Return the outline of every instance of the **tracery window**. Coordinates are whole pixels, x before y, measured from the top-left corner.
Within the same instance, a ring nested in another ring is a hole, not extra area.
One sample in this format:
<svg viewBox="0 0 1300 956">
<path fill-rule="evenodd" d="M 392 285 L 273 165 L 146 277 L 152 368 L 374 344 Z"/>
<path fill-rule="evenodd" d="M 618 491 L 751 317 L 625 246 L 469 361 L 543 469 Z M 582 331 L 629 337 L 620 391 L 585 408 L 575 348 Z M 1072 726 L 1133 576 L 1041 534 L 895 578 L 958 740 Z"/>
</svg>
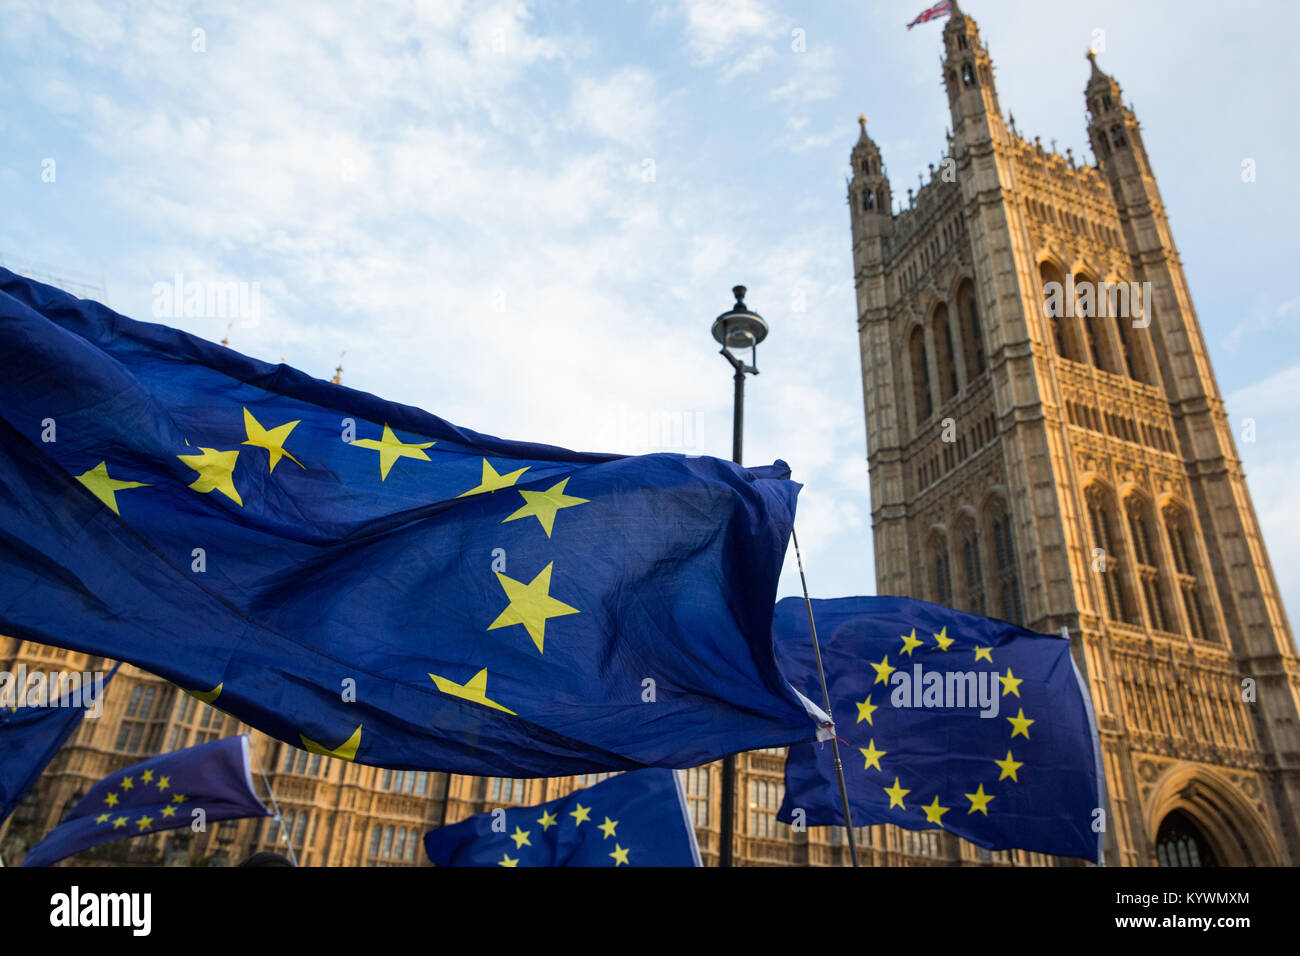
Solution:
<svg viewBox="0 0 1300 956">
<path fill-rule="evenodd" d="M 1085 493 L 1093 539 L 1094 549 L 1101 549 L 1102 555 L 1093 554 L 1091 565 L 1100 574 L 1107 617 L 1118 622 L 1138 623 L 1130 596 L 1122 556 L 1122 543 L 1118 536 L 1118 526 L 1115 519 L 1113 500 L 1109 492 L 1094 483 Z"/>
<path fill-rule="evenodd" d="M 987 514 L 991 534 L 993 539 L 997 590 L 1000 601 L 999 611 L 1003 619 L 1016 624 L 1023 624 L 1024 617 L 1011 520 L 1004 502 L 999 499 L 990 504 Z"/>
<path fill-rule="evenodd" d="M 1177 587 L 1181 594 L 1191 636 L 1197 639 L 1212 640 L 1214 636 L 1204 609 L 1199 574 L 1199 565 L 1192 543 L 1194 539 L 1189 528 L 1189 518 L 1186 511 L 1172 504 L 1164 510 L 1164 522 L 1175 564 Z"/>
<path fill-rule="evenodd" d="M 913 332 L 910 339 L 909 347 L 911 362 L 913 394 L 913 405 L 918 425 L 930 417 L 933 412 L 933 402 L 930 389 L 929 367 L 923 330 L 918 327 Z"/>
</svg>

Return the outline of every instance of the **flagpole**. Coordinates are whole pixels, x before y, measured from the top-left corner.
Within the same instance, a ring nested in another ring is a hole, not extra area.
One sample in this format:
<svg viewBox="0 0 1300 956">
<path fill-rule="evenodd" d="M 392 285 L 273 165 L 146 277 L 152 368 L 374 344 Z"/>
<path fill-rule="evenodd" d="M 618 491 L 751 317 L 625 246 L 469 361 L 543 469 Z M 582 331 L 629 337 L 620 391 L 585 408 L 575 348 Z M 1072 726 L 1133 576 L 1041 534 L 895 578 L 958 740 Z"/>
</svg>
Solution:
<svg viewBox="0 0 1300 956">
<path fill-rule="evenodd" d="M 285 839 L 291 861 L 295 867 L 299 866 L 290 836 L 286 828 L 281 813 L 275 800 L 272 787 L 266 772 L 255 750 L 250 746 L 249 751 L 256 762 L 267 789 L 268 797 L 271 802 L 274 813 L 274 817 L 278 824 L 281 834 Z"/>
<path fill-rule="evenodd" d="M 811 636 L 823 698 L 824 708 L 833 725 L 833 717 L 825 674 L 799 546 L 796 533 L 792 524 L 792 536 L 808 618 Z M 838 740 L 832 732 L 831 743 L 834 765 L 836 773 L 845 828 L 852 866 L 857 868 L 859 864 L 844 772 L 838 746 Z"/>
</svg>

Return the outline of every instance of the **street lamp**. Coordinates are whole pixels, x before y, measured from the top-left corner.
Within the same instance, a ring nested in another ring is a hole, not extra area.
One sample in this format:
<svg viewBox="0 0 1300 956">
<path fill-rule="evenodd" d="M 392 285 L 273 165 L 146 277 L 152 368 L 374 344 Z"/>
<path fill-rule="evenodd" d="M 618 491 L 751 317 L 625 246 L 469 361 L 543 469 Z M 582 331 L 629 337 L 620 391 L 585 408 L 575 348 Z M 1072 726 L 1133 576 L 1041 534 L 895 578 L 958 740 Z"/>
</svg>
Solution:
<svg viewBox="0 0 1300 956">
<path fill-rule="evenodd" d="M 722 346 L 721 353 L 734 368 L 733 441 L 733 463 L 742 464 L 744 385 L 746 374 L 757 375 L 756 358 L 757 345 L 765 339 L 769 329 L 765 320 L 746 306 L 744 302 L 747 287 L 738 285 L 732 289 L 736 301 L 732 309 L 718 316 L 713 323 L 712 336 Z M 734 754 L 723 757 L 722 778 L 719 865 L 726 868 L 733 865 L 735 805 L 736 763 Z M 748 363 L 742 355 L 748 349 L 750 354 Z M 742 353 L 740 357 L 733 353 L 733 349 Z"/>
<path fill-rule="evenodd" d="M 733 462 L 742 464 L 743 425 L 744 383 L 746 374 L 758 374 L 756 363 L 756 346 L 766 338 L 769 328 L 765 320 L 758 314 L 747 307 L 744 302 L 747 287 L 739 285 L 732 289 L 736 302 L 732 309 L 718 316 L 713 323 L 712 336 L 722 346 L 721 353 L 733 367 L 735 388 L 733 411 Z M 733 349 L 743 353 L 747 348 L 750 352 L 749 362 L 733 353 Z"/>
</svg>

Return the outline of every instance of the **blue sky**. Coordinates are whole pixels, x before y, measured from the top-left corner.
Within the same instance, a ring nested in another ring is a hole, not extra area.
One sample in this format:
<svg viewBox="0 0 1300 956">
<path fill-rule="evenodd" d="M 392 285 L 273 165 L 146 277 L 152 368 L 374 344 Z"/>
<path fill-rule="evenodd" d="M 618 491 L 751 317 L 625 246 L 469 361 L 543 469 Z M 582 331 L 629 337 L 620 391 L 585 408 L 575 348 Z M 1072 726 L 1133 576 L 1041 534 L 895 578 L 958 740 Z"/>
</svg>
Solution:
<svg viewBox="0 0 1300 956">
<path fill-rule="evenodd" d="M 492 434 L 602 451 L 730 454 L 730 372 L 708 335 L 737 282 L 773 328 L 748 387 L 746 462 L 786 459 L 805 484 L 798 527 L 815 596 L 872 593 L 874 582 L 845 180 L 860 111 L 883 151 L 897 197 L 941 154 L 949 120 L 939 74 L 941 23 L 903 29 L 926 1 L 797 4 L 763 0 L 590 2 L 148 4 L 0 2 L 7 28 L 0 37 L 0 257 L 102 279 L 114 309 L 148 320 L 158 281 L 259 282 L 259 322 L 229 329 L 232 348 L 328 377 L 344 350 L 345 382 Z M 1288 116 L 1300 87 L 1292 57 L 1300 12 L 1284 4 L 968 2 L 993 56 L 1000 99 L 1024 133 L 1088 158 L 1082 95 L 1090 43 L 1137 109 L 1287 605 L 1300 608 L 1300 516 L 1289 481 L 1300 447 L 1291 419 L 1300 403 L 1300 295 L 1296 288 L 1299 130 Z M 211 340 L 227 334 L 225 318 L 168 319 Z M 1245 418 L 1255 420 L 1255 441 L 1240 441 Z M 1244 159 L 1255 161 L 1256 181 L 1242 182 Z M 799 587 L 790 562 L 781 594 Z"/>
</svg>

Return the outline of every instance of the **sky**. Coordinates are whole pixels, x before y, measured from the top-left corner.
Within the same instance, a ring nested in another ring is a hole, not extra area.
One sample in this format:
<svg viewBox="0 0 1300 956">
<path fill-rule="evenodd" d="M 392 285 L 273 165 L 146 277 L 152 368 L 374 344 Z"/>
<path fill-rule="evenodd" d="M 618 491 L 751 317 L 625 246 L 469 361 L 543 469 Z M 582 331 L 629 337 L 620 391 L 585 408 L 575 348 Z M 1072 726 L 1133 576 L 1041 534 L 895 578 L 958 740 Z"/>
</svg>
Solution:
<svg viewBox="0 0 1300 956">
<path fill-rule="evenodd" d="M 328 379 L 342 356 L 344 384 L 417 406 L 480 432 L 592 451 L 730 455 L 732 375 L 708 333 L 739 283 L 772 328 L 747 385 L 745 463 L 785 459 L 803 484 L 797 526 L 813 597 L 875 592 L 846 183 L 859 112 L 866 112 L 899 198 L 942 153 L 949 119 L 939 66 L 942 22 L 904 29 L 927 0 L 803 4 L 773 0 L 486 0 L 482 2 L 0 3 L 0 260 L 102 285 L 108 305 L 135 318 L 161 321 Z M 1297 290 L 1300 129 L 1290 118 L 1300 82 L 1292 60 L 1300 8 L 1256 2 L 965 2 L 993 56 L 1000 102 L 1025 134 L 1089 160 L 1082 93 L 1090 44 L 1136 108 L 1286 604 L 1300 609 L 1300 515 L 1289 480 L 1300 455 L 1300 295 Z M 258 306 L 243 318 L 158 313 L 157 285 L 183 281 L 246 283 Z M 793 561 L 788 559 L 780 595 L 800 592 Z"/>
</svg>

